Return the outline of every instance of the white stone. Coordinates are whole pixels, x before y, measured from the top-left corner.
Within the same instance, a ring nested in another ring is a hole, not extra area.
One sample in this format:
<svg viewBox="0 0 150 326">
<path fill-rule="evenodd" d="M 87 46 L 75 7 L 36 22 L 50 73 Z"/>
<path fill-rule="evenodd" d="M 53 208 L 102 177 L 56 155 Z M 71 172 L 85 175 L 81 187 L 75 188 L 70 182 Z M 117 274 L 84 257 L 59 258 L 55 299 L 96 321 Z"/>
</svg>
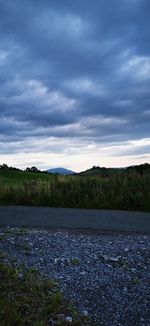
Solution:
<svg viewBox="0 0 150 326">
<path fill-rule="evenodd" d="M 87 273 L 83 271 L 79 274 L 84 275 Z"/>
<path fill-rule="evenodd" d="M 125 247 L 127 248 L 124 248 L 125 253 L 126 252 L 129 252 L 129 248 Z"/>
<path fill-rule="evenodd" d="M 72 323 L 72 317 L 70 316 L 68 316 L 64 319 L 67 321 L 65 322 Z"/>
<path fill-rule="evenodd" d="M 88 311 L 84 309 L 82 314 L 83 314 L 84 317 L 87 317 L 88 315 Z"/>
</svg>

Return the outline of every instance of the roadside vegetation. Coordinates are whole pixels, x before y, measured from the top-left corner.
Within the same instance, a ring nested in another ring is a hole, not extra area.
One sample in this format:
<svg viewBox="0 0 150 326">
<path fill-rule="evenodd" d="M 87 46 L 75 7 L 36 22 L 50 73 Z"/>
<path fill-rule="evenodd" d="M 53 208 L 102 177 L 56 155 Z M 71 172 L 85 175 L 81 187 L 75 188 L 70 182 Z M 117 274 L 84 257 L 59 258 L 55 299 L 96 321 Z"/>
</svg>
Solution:
<svg viewBox="0 0 150 326">
<path fill-rule="evenodd" d="M 2 263 L 0 263 L 0 326 L 46 326 L 51 325 L 66 326 L 70 324 L 73 326 L 89 325 L 89 319 L 85 317 L 79 315 L 72 305 L 67 302 L 58 288 L 58 284 L 55 282 L 50 280 L 44 281 L 40 280 L 40 278 L 35 275 L 35 272 L 29 270 L 24 276 L 19 270 L 10 268 Z"/>
<path fill-rule="evenodd" d="M 95 167 L 83 173 L 69 176 L 65 176 L 54 174 L 43 173 L 38 171 L 21 171 L 16 169 L 4 168 L 0 168 L 0 205 L 29 205 L 38 206 L 61 207 L 86 208 L 97 209 L 108 209 L 141 211 L 150 212 L 150 164 L 145 164 L 138 167 L 131 167 L 127 169 L 108 169 Z"/>
</svg>

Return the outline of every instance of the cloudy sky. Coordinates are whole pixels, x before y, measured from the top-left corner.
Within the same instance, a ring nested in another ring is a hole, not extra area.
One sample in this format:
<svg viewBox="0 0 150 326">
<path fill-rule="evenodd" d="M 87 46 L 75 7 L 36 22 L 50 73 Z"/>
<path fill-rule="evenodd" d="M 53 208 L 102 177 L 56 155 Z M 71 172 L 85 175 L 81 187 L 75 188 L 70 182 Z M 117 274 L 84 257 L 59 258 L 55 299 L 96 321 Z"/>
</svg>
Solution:
<svg viewBox="0 0 150 326">
<path fill-rule="evenodd" d="M 4 163 L 22 168 L 35 165 L 42 170 L 51 167 L 62 166 L 78 171 L 86 169 L 94 165 L 107 166 L 125 166 L 147 162 L 150 163 L 150 22 L 150 0 L 144 0 L 48 0 L 0 0 L 0 164 Z"/>
</svg>

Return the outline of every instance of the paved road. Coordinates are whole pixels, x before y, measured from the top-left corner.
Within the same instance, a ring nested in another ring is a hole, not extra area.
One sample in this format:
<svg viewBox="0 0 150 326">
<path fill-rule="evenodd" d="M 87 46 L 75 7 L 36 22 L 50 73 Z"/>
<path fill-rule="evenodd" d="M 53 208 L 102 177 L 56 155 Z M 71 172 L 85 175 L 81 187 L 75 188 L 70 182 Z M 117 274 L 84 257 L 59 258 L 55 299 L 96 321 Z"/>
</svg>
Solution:
<svg viewBox="0 0 150 326">
<path fill-rule="evenodd" d="M 0 225 L 21 226 L 44 227 L 56 228 L 79 229 L 91 229 L 101 231 L 118 231 L 133 232 L 150 233 L 150 213 L 134 212 L 102 210 L 82 209 L 60 208 L 35 207 L 17 206 L 0 206 Z"/>
</svg>

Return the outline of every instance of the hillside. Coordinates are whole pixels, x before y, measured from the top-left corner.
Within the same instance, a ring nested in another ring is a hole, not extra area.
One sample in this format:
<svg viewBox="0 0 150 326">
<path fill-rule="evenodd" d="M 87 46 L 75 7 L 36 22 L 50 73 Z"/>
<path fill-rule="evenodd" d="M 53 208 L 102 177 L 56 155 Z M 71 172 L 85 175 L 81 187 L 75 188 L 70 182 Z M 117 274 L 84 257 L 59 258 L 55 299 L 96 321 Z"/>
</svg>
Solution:
<svg viewBox="0 0 150 326">
<path fill-rule="evenodd" d="M 37 173 L 33 172 L 24 171 L 17 169 L 11 169 L 7 168 L 9 169 L 0 169 L 0 185 L 10 185 L 14 186 L 15 185 L 19 185 L 25 182 L 30 182 L 31 180 L 40 181 L 49 181 L 54 177 L 52 174 L 36 172 Z"/>
<path fill-rule="evenodd" d="M 123 170 L 124 169 L 108 168 L 96 166 L 94 166 L 90 169 L 86 170 L 79 173 L 78 175 L 83 176 L 97 176 L 108 177 L 110 174 L 115 173 L 116 173 Z"/>
<path fill-rule="evenodd" d="M 128 173 L 129 172 L 135 172 L 141 175 L 143 175 L 145 173 L 150 173 L 150 164 L 146 163 L 144 164 L 143 164 L 136 166 L 130 166 L 126 169 Z"/>
<path fill-rule="evenodd" d="M 122 172 L 127 173 L 131 172 L 132 173 L 137 173 L 141 175 L 143 175 L 145 172 L 150 173 L 150 164 L 147 163 L 136 166 L 131 166 L 124 168 L 108 168 L 96 166 L 93 166 L 92 168 L 79 173 L 78 174 L 78 175 L 85 176 L 94 176 L 98 175 L 103 177 L 107 177 L 113 174 L 119 174 Z"/>
</svg>

